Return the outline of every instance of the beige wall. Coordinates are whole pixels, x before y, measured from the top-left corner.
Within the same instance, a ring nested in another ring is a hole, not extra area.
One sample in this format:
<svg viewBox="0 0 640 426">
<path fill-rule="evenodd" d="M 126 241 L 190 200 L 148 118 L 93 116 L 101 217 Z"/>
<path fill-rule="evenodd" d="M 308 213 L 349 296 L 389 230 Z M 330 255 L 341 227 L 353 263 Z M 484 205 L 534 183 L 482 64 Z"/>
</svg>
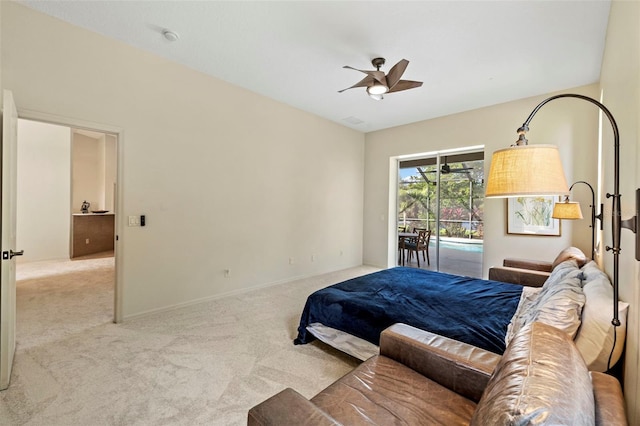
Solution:
<svg viewBox="0 0 640 426">
<path fill-rule="evenodd" d="M 72 172 L 72 212 L 80 212 L 83 201 L 87 200 L 90 204 L 90 210 L 105 210 L 114 211 L 114 185 L 116 181 L 117 155 L 116 140 L 115 136 L 103 134 L 96 138 L 79 133 L 73 133 L 72 151 L 73 155 Z"/>
<path fill-rule="evenodd" d="M 123 315 L 130 316 L 308 275 L 355 266 L 362 263 L 363 155 L 365 135 L 239 88 L 155 56 L 38 13 L 13 2 L 2 2 L 2 86 L 13 91 L 20 114 L 43 113 L 122 130 L 118 143 L 122 151 L 121 216 L 146 214 L 146 228 L 119 225 Z M 224 278 L 224 269 L 231 269 L 231 277 Z"/>
<path fill-rule="evenodd" d="M 115 185 L 117 181 L 117 140 L 115 136 L 107 134 L 104 143 L 104 204 L 103 209 L 113 212 L 115 208 Z"/>
<path fill-rule="evenodd" d="M 604 103 L 614 116 L 620 131 L 620 186 L 622 218 L 625 219 L 635 215 L 635 189 L 640 187 L 640 174 L 638 170 L 640 157 L 640 3 L 634 2 L 614 1 L 611 8 L 601 78 L 601 85 Z M 630 424 L 635 425 L 640 424 L 640 406 L 638 401 L 640 356 L 638 350 L 640 331 L 640 263 L 634 259 L 634 236 L 629 230 L 623 229 L 621 235 L 620 274 L 620 298 L 630 303 L 628 316 L 627 345 L 625 363 L 625 393 Z M 610 124 L 604 119 L 603 129 L 604 171 L 604 192 L 613 192 L 613 138 Z M 606 271 L 611 275 L 612 271 L 612 256 L 606 253 L 604 257 Z M 604 240 L 606 244 L 611 245 L 610 221 L 606 222 Z M 605 214 L 611 214 L 611 201 L 606 201 Z"/>
<path fill-rule="evenodd" d="M 17 180 L 17 190 L 19 195 L 17 199 L 17 246 L 26 253 L 18 259 L 19 263 L 52 259 L 69 259 L 70 226 L 71 214 L 70 210 L 71 140 L 70 128 L 19 119 L 18 123 Z"/>
<path fill-rule="evenodd" d="M 104 137 L 98 139 L 74 132 L 72 142 L 72 212 L 76 213 L 81 212 L 81 208 L 84 201 L 90 202 L 90 206 L 89 210 L 99 210 L 104 208 L 104 194 L 105 182 L 104 173 L 105 169 L 104 146 Z"/>
<path fill-rule="evenodd" d="M 516 129 L 523 123 L 535 106 L 548 96 L 545 95 L 484 108 L 367 134 L 365 159 L 364 263 L 384 267 L 394 262 L 395 252 L 395 236 L 388 231 L 395 229 L 393 217 L 389 220 L 390 203 L 389 188 L 395 182 L 389 159 L 397 156 L 478 145 L 485 145 L 485 173 L 488 173 L 492 151 L 510 146 L 517 138 Z M 597 111 L 587 103 L 551 103 L 540 110 L 531 123 L 528 137 L 531 143 L 550 143 L 559 147 L 569 183 L 579 180 L 591 181 L 595 187 L 597 156 Z M 483 273 L 487 276 L 489 266 L 500 264 L 505 256 L 553 260 L 560 250 L 571 245 L 577 245 L 588 253 L 590 249 L 590 229 L 587 221 L 574 222 L 563 221 L 561 237 L 521 236 L 506 234 L 505 199 L 489 199 L 485 201 L 484 224 L 485 242 L 484 246 Z M 569 90 L 583 95 L 598 96 L 598 85 L 593 85 Z M 591 196 L 589 190 L 580 192 L 576 189 L 574 199 L 589 204 Z"/>
</svg>

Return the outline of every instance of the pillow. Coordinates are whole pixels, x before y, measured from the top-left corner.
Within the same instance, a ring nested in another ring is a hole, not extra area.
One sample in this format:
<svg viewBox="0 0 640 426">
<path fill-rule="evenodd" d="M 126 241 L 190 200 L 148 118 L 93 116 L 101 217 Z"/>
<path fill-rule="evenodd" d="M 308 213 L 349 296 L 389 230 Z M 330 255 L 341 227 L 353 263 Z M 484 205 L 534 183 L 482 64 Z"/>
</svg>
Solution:
<svg viewBox="0 0 640 426">
<path fill-rule="evenodd" d="M 573 339 L 576 335 L 577 331 L 581 324 L 581 316 L 586 297 L 583 292 L 579 271 L 573 272 L 569 274 L 557 284 L 542 289 L 539 294 L 536 305 L 533 310 L 532 321 L 538 321 L 555 327 L 567 333 Z"/>
<path fill-rule="evenodd" d="M 607 275 L 599 268 L 595 262 L 591 261 L 582 268 L 585 278 L 583 289 L 586 299 L 582 314 L 581 324 L 575 339 L 576 345 L 585 360 L 589 370 L 604 372 L 614 365 L 620 358 L 625 341 L 628 303 L 618 301 L 618 308 L 619 318 L 621 325 L 615 328 L 611 323 L 613 316 L 613 288 Z M 614 346 L 614 331 L 616 341 Z M 611 360 L 609 365 L 609 355 L 611 355 Z"/>
<path fill-rule="evenodd" d="M 511 340 L 517 333 L 521 329 L 531 321 L 531 314 L 536 305 L 539 292 L 543 289 L 540 287 L 532 287 L 524 286 L 517 308 L 508 325 L 505 337 L 505 344 L 508 345 Z"/>
<path fill-rule="evenodd" d="M 563 262 L 567 260 L 572 259 L 576 260 L 578 264 L 578 267 L 582 267 L 588 260 L 583 252 L 579 249 L 575 247 L 568 247 L 560 252 L 552 263 L 552 270 L 558 265 Z"/>
<path fill-rule="evenodd" d="M 543 288 L 547 288 L 554 285 L 559 282 L 566 277 L 569 273 L 580 271 L 578 263 L 575 259 L 568 259 L 555 266 L 547 279 L 543 285 Z"/>
<path fill-rule="evenodd" d="M 565 333 L 545 324 L 534 322 L 523 328 L 514 338 L 496 367 L 471 419 L 471 425 L 591 425 L 595 424 L 595 404 L 590 374 L 578 350 Z"/>
<path fill-rule="evenodd" d="M 538 293 L 533 295 L 528 291 L 523 291 L 518 307 L 507 328 L 507 332 L 505 336 L 505 342 L 508 346 L 510 341 L 520 329 L 531 322 L 538 321 L 551 325 L 564 331 L 573 338 L 580 326 L 581 314 L 585 301 L 580 278 L 581 272 L 575 260 L 567 260 L 554 269 L 542 288 Z"/>
</svg>

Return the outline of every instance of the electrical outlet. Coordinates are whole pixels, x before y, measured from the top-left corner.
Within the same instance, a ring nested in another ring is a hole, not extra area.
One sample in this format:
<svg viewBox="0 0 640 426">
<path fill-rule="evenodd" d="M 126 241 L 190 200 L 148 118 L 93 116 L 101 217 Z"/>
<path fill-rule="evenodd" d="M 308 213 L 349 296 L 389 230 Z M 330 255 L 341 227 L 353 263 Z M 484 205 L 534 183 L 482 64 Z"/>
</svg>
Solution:
<svg viewBox="0 0 640 426">
<path fill-rule="evenodd" d="M 85 244 L 88 244 L 86 245 L 90 244 L 90 240 L 88 237 L 85 241 Z"/>
<path fill-rule="evenodd" d="M 289 260 L 289 264 L 292 265 L 295 263 L 295 259 L 292 257 L 290 257 Z"/>
</svg>

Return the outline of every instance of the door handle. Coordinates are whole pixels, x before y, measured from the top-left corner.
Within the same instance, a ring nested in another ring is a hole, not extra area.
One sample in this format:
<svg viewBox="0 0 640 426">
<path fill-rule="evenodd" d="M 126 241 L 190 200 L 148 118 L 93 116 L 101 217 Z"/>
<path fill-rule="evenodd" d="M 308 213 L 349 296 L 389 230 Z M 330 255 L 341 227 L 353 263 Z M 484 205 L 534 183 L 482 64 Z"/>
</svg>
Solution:
<svg viewBox="0 0 640 426">
<path fill-rule="evenodd" d="M 10 250 L 8 251 L 3 251 L 2 254 L 2 259 L 5 260 L 9 260 L 16 256 L 21 256 L 24 254 L 24 250 L 16 251 Z"/>
</svg>

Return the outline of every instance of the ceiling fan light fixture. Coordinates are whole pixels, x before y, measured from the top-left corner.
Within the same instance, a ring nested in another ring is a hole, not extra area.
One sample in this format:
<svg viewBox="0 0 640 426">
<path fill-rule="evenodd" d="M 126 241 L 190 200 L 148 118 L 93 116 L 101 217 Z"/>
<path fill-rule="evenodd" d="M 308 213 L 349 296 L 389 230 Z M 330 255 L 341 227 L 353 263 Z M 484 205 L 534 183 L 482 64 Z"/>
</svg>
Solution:
<svg viewBox="0 0 640 426">
<path fill-rule="evenodd" d="M 385 64 L 385 58 L 374 58 L 371 63 L 377 70 L 362 70 L 346 65 L 343 68 L 354 70 L 366 74 L 367 76 L 352 86 L 338 91 L 340 94 L 346 90 L 356 88 L 365 87 L 368 95 L 374 99 L 381 100 L 383 94 L 402 91 L 415 88 L 422 86 L 423 82 L 400 79 L 409 63 L 407 59 L 403 59 L 394 65 L 386 75 L 380 68 Z"/>
<path fill-rule="evenodd" d="M 374 85 L 367 87 L 367 93 L 370 95 L 382 95 L 388 92 L 389 88 L 388 87 L 384 85 L 379 83 L 375 83 Z"/>
<path fill-rule="evenodd" d="M 377 101 L 384 99 L 383 95 L 381 94 L 369 94 L 370 97 L 375 100 L 379 100 Z"/>
</svg>

